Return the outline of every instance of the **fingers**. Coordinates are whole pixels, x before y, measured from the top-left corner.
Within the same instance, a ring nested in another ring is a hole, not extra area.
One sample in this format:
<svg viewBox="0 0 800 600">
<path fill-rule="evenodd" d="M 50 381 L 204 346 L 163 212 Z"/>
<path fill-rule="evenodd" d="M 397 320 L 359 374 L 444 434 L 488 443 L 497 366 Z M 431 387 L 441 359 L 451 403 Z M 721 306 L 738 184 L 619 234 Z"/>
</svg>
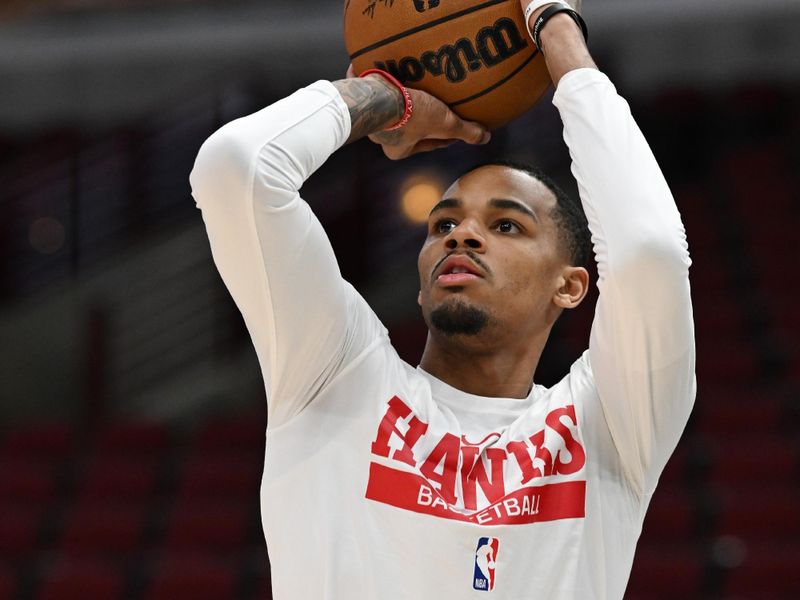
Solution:
<svg viewBox="0 0 800 600">
<path fill-rule="evenodd" d="M 385 156 L 391 160 L 401 160 L 415 154 L 422 153 L 445 148 L 459 141 L 455 139 L 440 140 L 438 139 L 425 139 L 415 144 L 413 147 L 400 147 L 388 145 L 382 145 Z"/>
<path fill-rule="evenodd" d="M 452 139 L 441 140 L 431 139 L 423 140 L 413 147 L 412 154 L 416 153 L 433 151 L 434 150 L 445 148 L 455 143 L 460 140 Z"/>
<path fill-rule="evenodd" d="M 461 139 L 468 143 L 478 145 L 486 145 L 491 139 L 491 132 L 483 126 L 478 123 L 470 121 L 462 121 L 463 125 L 464 135 Z"/>
<path fill-rule="evenodd" d="M 479 123 L 465 120 L 461 118 L 440 100 L 429 94 L 419 90 L 409 89 L 413 101 L 414 111 L 406 129 L 407 139 L 412 140 L 411 146 L 416 142 L 429 139 L 444 140 L 452 139 L 463 141 L 470 144 L 485 144 L 491 139 L 491 135 L 487 129 Z"/>
<path fill-rule="evenodd" d="M 386 144 L 375 135 L 369 136 L 372 141 L 381 145 L 386 156 L 392 160 L 399 160 L 418 153 L 427 152 L 448 147 L 459 141 L 474 145 L 482 145 L 488 143 L 491 139 L 491 133 L 479 123 L 462 120 L 454 114 L 448 119 L 444 119 L 450 124 L 444 129 L 444 133 L 434 132 L 430 135 L 416 141 L 408 140 L 404 143 L 396 144 Z"/>
<path fill-rule="evenodd" d="M 398 148 L 393 146 L 381 145 L 385 156 L 391 160 L 395 161 L 403 159 L 411 155 L 413 152 L 404 148 Z"/>
<path fill-rule="evenodd" d="M 417 143 L 411 148 L 402 148 L 383 146 L 384 152 L 387 157 L 392 160 L 399 160 L 415 154 L 433 151 L 448 147 L 462 140 L 458 139 L 423 139 Z"/>
<path fill-rule="evenodd" d="M 454 113 L 451 110 L 443 121 L 445 128 L 442 134 L 436 137 L 447 139 L 450 138 L 460 140 L 473 145 L 483 145 L 487 143 L 491 140 L 491 135 L 490 131 L 480 124 L 476 122 L 463 120 Z"/>
</svg>

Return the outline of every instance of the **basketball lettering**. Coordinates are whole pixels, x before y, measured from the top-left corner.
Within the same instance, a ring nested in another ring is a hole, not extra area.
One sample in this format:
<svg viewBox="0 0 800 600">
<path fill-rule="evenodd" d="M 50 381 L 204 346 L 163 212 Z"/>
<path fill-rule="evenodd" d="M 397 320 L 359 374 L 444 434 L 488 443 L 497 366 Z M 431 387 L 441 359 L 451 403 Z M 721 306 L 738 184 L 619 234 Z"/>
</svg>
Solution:
<svg viewBox="0 0 800 600">
<path fill-rule="evenodd" d="M 375 61 L 375 67 L 387 71 L 406 85 L 422 80 L 426 72 L 435 77 L 445 76 L 450 83 L 458 83 L 464 81 L 467 76 L 467 70 L 474 72 L 482 68 L 491 68 L 507 60 L 528 47 L 527 38 L 521 34 L 515 22 L 508 18 L 500 18 L 493 25 L 482 28 L 478 33 L 474 41 L 466 38 L 462 38 L 451 44 L 444 45 L 436 51 L 429 50 L 422 53 L 421 58 L 405 57 L 399 60 Z"/>
<path fill-rule="evenodd" d="M 423 12 L 426 10 L 438 7 L 440 3 L 440 0 L 427 0 L 427 8 L 425 0 L 413 0 L 414 5 L 415 9 L 419 12 Z"/>
<path fill-rule="evenodd" d="M 508 18 L 501 18 L 491 27 L 484 27 L 478 34 L 476 42 L 477 49 L 486 67 L 492 67 L 508 59 L 528 47 L 528 37 L 521 34 L 514 21 Z"/>
</svg>

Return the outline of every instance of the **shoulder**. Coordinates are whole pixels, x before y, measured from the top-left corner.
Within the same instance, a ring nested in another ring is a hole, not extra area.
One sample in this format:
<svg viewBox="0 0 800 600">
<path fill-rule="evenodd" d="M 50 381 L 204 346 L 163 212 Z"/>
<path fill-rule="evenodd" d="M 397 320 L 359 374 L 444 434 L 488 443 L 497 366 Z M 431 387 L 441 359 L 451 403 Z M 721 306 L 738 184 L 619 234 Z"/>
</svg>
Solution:
<svg viewBox="0 0 800 600">
<path fill-rule="evenodd" d="M 586 350 L 573 362 L 567 375 L 553 387 L 552 391 L 558 391 L 558 395 L 567 395 L 575 408 L 579 422 L 584 426 L 590 427 L 599 422 L 604 422 L 601 405 L 599 401 L 598 392 L 588 350 Z"/>
<path fill-rule="evenodd" d="M 585 350 L 572 364 L 569 372 L 561 382 L 568 385 L 574 395 L 584 395 L 588 393 L 595 396 L 597 393 L 594 374 L 591 365 L 589 351 Z"/>
</svg>

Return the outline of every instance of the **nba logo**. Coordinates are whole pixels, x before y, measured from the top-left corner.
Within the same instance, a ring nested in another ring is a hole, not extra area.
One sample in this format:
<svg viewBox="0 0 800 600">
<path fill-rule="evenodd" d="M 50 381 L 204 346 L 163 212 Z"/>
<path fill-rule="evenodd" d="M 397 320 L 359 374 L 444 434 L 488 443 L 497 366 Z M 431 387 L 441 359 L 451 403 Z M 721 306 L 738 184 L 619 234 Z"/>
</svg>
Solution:
<svg viewBox="0 0 800 600">
<path fill-rule="evenodd" d="M 495 580 L 496 563 L 499 547 L 499 542 L 498 538 L 481 537 L 478 542 L 475 554 L 475 560 L 473 584 L 473 589 L 481 591 L 490 591 L 494 588 Z"/>
</svg>

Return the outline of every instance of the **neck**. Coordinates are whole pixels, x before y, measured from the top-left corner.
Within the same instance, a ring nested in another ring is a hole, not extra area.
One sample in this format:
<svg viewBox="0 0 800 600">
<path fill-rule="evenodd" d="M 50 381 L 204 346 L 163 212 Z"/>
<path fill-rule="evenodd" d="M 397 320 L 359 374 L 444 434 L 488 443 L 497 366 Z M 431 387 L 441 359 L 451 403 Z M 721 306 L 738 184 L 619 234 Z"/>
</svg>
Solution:
<svg viewBox="0 0 800 600">
<path fill-rule="evenodd" d="M 527 398 L 533 384 L 533 377 L 549 334 L 549 329 L 516 343 L 505 341 L 501 343 L 488 345 L 478 338 L 465 339 L 461 336 L 448 337 L 429 333 L 425 349 L 420 364 L 422 369 L 449 385 L 466 393 L 488 397 Z"/>
</svg>

